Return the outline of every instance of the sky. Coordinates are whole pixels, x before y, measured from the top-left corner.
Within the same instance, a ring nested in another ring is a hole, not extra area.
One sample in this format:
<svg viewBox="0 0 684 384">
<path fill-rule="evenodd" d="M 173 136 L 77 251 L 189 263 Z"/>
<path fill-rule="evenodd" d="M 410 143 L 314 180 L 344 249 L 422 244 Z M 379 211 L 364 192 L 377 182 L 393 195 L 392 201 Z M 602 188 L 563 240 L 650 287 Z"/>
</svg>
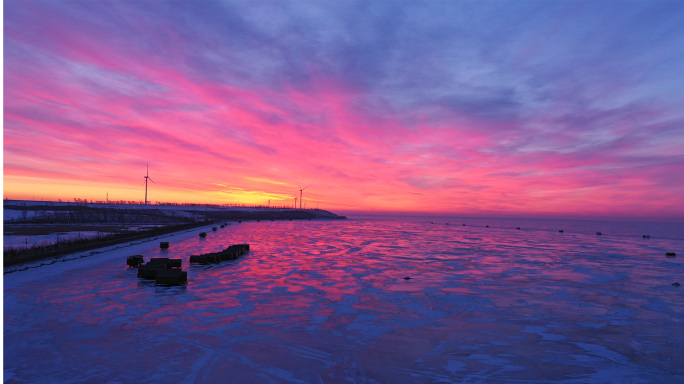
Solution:
<svg viewBox="0 0 684 384">
<path fill-rule="evenodd" d="M 417 1 L 256 1 L 70 1 L 4 0 L 4 66 L 3 189 L 5 199 L 144 201 L 146 168 L 149 163 L 149 201 L 233 204 L 293 205 L 301 187 L 305 207 L 341 211 L 522 215 L 564 215 L 684 218 L 684 1 Z"/>
</svg>

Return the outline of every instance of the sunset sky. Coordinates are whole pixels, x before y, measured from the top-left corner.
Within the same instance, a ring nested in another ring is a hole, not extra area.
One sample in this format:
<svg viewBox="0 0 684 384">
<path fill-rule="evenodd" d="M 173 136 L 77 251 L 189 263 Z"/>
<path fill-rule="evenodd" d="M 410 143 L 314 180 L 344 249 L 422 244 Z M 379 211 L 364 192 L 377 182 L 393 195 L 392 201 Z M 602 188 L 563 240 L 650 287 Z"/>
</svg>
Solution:
<svg viewBox="0 0 684 384">
<path fill-rule="evenodd" d="M 465 214 L 628 216 L 684 218 L 684 1 L 217 1 L 60 1 L 4 0 L 4 198 L 61 200 L 144 200 L 144 173 L 149 162 L 150 201 L 292 205 L 301 185 L 306 207 L 335 211 L 390 211 Z"/>
</svg>

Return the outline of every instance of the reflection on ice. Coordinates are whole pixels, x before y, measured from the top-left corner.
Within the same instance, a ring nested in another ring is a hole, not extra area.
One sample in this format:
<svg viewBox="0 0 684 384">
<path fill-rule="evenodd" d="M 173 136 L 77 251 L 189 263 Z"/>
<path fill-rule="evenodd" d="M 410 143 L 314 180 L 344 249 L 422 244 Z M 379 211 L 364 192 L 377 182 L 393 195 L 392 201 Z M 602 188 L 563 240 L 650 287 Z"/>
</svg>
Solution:
<svg viewBox="0 0 684 384">
<path fill-rule="evenodd" d="M 684 312 L 684 292 L 670 284 L 684 279 L 682 259 L 663 257 L 663 250 L 683 250 L 683 240 L 599 237 L 592 235 L 453 225 L 449 226 L 399 221 L 376 222 L 352 221 L 270 222 L 234 224 L 200 239 L 195 232 L 172 239 L 169 250 L 159 250 L 158 240 L 109 252 L 86 268 L 79 267 L 86 259 L 16 273 L 5 276 L 5 380 L 33 382 L 322 382 L 565 382 L 570 383 L 607 381 L 650 382 L 684 378 L 683 337 L 680 318 Z M 137 269 L 125 267 L 126 257 L 137 253 L 150 257 L 182 258 L 190 282 L 182 287 L 161 287 L 137 277 Z M 189 255 L 218 251 L 235 243 L 251 243 L 251 251 L 239 259 L 210 265 L 189 265 Z"/>
</svg>

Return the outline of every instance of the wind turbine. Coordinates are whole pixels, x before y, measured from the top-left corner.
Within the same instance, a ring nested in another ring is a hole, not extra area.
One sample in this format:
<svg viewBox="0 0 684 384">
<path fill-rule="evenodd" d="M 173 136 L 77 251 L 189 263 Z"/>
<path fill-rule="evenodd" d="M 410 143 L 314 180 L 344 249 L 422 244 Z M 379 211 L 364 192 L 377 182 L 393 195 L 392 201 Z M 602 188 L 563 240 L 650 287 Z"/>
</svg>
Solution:
<svg viewBox="0 0 684 384">
<path fill-rule="evenodd" d="M 144 175 L 145 183 L 145 205 L 147 205 L 147 196 L 148 180 L 151 181 L 156 184 L 149 176 L 149 164 L 147 164 L 147 171 L 145 177 Z"/>
<path fill-rule="evenodd" d="M 307 186 L 303 188 L 300 185 L 300 190 L 299 188 L 300 194 L 300 199 L 299 197 L 300 205 L 300 209 L 302 209 L 302 191 L 307 188 L 309 187 Z"/>
</svg>

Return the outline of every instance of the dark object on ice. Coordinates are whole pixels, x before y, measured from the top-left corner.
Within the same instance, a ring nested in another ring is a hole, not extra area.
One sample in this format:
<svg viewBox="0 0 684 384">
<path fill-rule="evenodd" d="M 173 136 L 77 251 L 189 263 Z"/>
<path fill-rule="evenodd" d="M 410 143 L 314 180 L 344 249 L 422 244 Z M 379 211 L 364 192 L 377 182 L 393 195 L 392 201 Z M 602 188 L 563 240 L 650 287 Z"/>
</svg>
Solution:
<svg viewBox="0 0 684 384">
<path fill-rule="evenodd" d="M 666 252 L 665 256 L 666 255 L 668 257 L 676 257 L 676 253 L 674 252 Z"/>
<path fill-rule="evenodd" d="M 196 255 L 191 255 L 189 259 L 190 264 L 191 263 L 200 264 L 205 264 L 216 263 L 220 261 L 220 257 L 219 253 L 206 253 L 208 254 Z"/>
<path fill-rule="evenodd" d="M 149 262 L 138 267 L 138 277 L 141 277 L 145 279 L 155 279 L 159 271 L 166 270 L 180 270 L 182 265 L 182 259 L 156 258 L 151 258 Z"/>
<path fill-rule="evenodd" d="M 559 233 L 563 233 L 565 231 L 561 229 L 560 228 Z"/>
<path fill-rule="evenodd" d="M 212 227 L 212 231 L 217 231 L 217 227 Z"/>
<path fill-rule="evenodd" d="M 144 257 L 141 255 L 132 255 L 134 256 L 129 256 L 127 259 L 127 265 L 129 266 L 136 267 L 144 263 Z"/>
<path fill-rule="evenodd" d="M 226 225 L 222 224 L 221 223 L 220 228 L 224 228 L 225 226 Z"/>
<path fill-rule="evenodd" d="M 234 260 L 243 254 L 249 251 L 249 244 L 235 244 L 237 245 L 232 245 L 222 251 L 210 253 L 199 255 L 190 255 L 190 263 L 203 264 L 218 263 L 222 261 L 229 260 Z"/>
<path fill-rule="evenodd" d="M 489 225 L 486 225 L 486 228 L 489 228 Z"/>
<path fill-rule="evenodd" d="M 160 248 L 163 249 L 168 249 L 169 247 L 169 242 L 160 242 Z"/>
<path fill-rule="evenodd" d="M 466 224 L 464 223 L 461 225 L 466 226 Z"/>
<path fill-rule="evenodd" d="M 166 269 L 165 265 L 159 264 L 154 264 L 146 263 L 138 267 L 138 277 L 145 279 L 156 279 L 156 275 L 158 271 Z"/>
<path fill-rule="evenodd" d="M 515 229 L 519 230 L 522 228 L 518 227 Z"/>
<path fill-rule="evenodd" d="M 673 286 L 678 287 L 680 286 L 680 283 L 678 282 L 674 282 L 676 283 L 672 283 Z"/>
<path fill-rule="evenodd" d="M 182 259 L 178 258 L 176 259 L 167 259 L 169 260 L 165 263 L 167 264 L 167 268 L 181 268 L 182 266 Z M 151 261 L 153 260 L 155 259 L 151 259 Z"/>
<path fill-rule="evenodd" d="M 148 263 L 140 265 L 138 269 L 138 277 L 146 279 L 155 279 L 158 271 L 167 269 L 166 263 L 158 262 L 159 261 L 153 262 L 151 259 Z"/>
<path fill-rule="evenodd" d="M 405 280 L 409 280 L 413 278 L 407 276 L 407 277 L 402 278 Z"/>
<path fill-rule="evenodd" d="M 446 224 L 445 222 L 445 225 L 449 225 L 448 221 Z"/>
<path fill-rule="evenodd" d="M 602 235 L 602 232 L 596 232 L 596 235 Z"/>
<path fill-rule="evenodd" d="M 204 238 L 208 237 L 207 236 L 207 233 L 205 232 L 201 232 L 199 235 L 199 237 Z"/>
<path fill-rule="evenodd" d="M 433 224 L 435 223 L 431 221 L 431 224 Z"/>
<path fill-rule="evenodd" d="M 151 258 L 149 262 L 147 264 L 156 264 L 164 266 L 164 267 L 169 269 L 174 268 L 181 268 L 182 264 L 182 259 L 176 258 L 177 259 L 163 258 Z"/>
<path fill-rule="evenodd" d="M 648 234 L 641 236 L 644 238 L 650 238 L 650 235 L 646 235 Z"/>
<path fill-rule="evenodd" d="M 169 286 L 174 285 L 179 285 L 183 283 L 187 282 L 187 271 L 183 271 L 179 269 L 167 269 L 163 270 L 159 270 L 156 274 L 155 280 L 157 285 L 165 285 Z"/>
</svg>

